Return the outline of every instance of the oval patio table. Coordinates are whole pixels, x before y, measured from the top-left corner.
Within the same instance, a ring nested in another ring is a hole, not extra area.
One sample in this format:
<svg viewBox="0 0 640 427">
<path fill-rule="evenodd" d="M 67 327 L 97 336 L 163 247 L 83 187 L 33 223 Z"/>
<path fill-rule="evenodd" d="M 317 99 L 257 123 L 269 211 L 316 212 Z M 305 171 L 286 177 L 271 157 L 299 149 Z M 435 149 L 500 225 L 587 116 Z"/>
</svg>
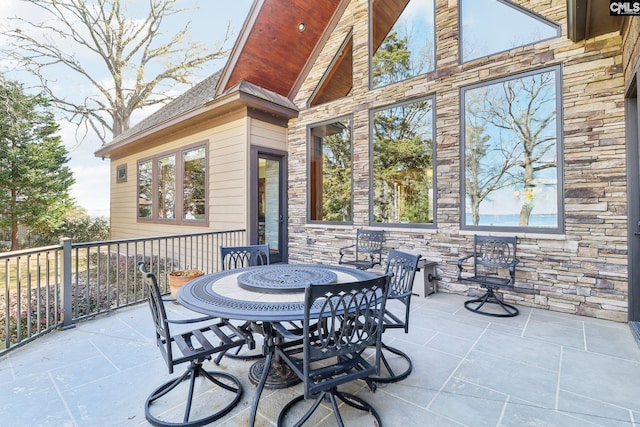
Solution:
<svg viewBox="0 0 640 427">
<path fill-rule="evenodd" d="M 309 285 L 344 283 L 367 280 L 379 277 L 375 273 L 342 266 L 319 264 L 273 264 L 218 272 L 195 279 L 183 286 L 178 293 L 177 298 L 182 305 L 194 311 L 223 318 L 261 323 L 302 321 L 304 317 L 304 288 Z M 297 377 L 274 359 L 274 366 L 265 366 L 265 359 L 261 359 L 252 366 L 249 372 L 249 378 L 255 385 L 268 368 L 267 380 L 264 384 L 264 388 L 284 388 L 299 382 Z M 253 425 L 261 390 L 258 386 L 250 415 L 250 425 Z M 265 337 L 265 343 L 269 341 L 271 337 Z"/>
</svg>

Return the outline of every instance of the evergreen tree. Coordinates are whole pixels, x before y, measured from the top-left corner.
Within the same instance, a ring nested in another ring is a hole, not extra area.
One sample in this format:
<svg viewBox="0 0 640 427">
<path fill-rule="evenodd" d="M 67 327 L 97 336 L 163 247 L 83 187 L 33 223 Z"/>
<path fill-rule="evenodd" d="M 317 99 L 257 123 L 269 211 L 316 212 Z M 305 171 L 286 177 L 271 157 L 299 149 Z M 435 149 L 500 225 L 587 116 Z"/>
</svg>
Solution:
<svg viewBox="0 0 640 427">
<path fill-rule="evenodd" d="M 18 249 L 18 225 L 30 227 L 55 226 L 62 220 L 64 214 L 73 204 L 69 191 L 74 182 L 71 170 L 65 165 L 68 161 L 68 153 L 57 133 L 59 129 L 52 112 L 48 110 L 49 102 L 42 94 L 30 95 L 24 92 L 23 85 L 0 77 L 0 228 L 11 230 L 11 250 Z"/>
</svg>

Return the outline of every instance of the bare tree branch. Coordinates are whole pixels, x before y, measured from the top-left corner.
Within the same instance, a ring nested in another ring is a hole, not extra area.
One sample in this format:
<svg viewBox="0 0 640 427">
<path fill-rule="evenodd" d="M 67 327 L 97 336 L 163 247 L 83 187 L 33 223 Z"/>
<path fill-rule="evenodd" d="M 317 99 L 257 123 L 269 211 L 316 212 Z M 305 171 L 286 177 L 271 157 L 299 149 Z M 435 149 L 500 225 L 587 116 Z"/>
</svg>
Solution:
<svg viewBox="0 0 640 427">
<path fill-rule="evenodd" d="M 170 97 L 166 95 L 166 89 L 177 83 L 192 84 L 193 73 L 212 60 L 225 57 L 229 52 L 225 48 L 232 35 L 228 25 L 225 34 L 212 50 L 190 40 L 190 20 L 182 29 L 168 37 L 162 31 L 166 18 L 184 13 L 188 10 L 177 7 L 178 0 L 148 0 L 147 10 L 141 20 L 126 8 L 127 2 L 119 0 L 20 0 L 40 9 L 47 18 L 42 20 L 33 20 L 27 17 L 16 17 L 9 19 L 12 27 L 3 32 L 12 40 L 10 46 L 1 51 L 5 56 L 13 59 L 21 69 L 27 70 L 37 77 L 57 107 L 67 113 L 68 119 L 83 129 L 77 136 L 93 129 L 104 144 L 110 136 L 116 137 L 129 128 L 131 115 L 140 108 L 166 103 Z M 69 95 L 69 87 L 62 93 L 58 93 L 53 76 L 60 75 L 60 67 L 69 71 L 89 85 L 94 93 L 84 96 Z"/>
</svg>

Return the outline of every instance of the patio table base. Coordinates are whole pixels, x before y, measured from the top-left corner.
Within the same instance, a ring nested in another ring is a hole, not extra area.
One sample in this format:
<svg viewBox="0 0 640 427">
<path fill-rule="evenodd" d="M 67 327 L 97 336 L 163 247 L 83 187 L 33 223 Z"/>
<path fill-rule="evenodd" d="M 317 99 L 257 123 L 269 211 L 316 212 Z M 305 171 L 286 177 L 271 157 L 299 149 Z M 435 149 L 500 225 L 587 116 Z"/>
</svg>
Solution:
<svg viewBox="0 0 640 427">
<path fill-rule="evenodd" d="M 269 389 L 279 389 L 291 387 L 301 382 L 300 378 L 286 365 L 281 363 L 272 363 L 269 369 L 268 375 L 265 383 L 264 388 Z M 263 358 L 254 363 L 249 370 L 248 379 L 256 386 L 259 382 L 264 369 L 265 359 Z"/>
</svg>

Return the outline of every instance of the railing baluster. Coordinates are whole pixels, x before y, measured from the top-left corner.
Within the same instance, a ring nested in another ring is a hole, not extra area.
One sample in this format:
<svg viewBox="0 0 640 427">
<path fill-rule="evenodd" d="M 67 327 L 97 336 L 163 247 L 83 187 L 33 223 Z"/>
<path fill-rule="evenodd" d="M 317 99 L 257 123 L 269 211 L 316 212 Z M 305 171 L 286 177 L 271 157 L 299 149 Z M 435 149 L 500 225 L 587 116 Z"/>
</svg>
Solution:
<svg viewBox="0 0 640 427">
<path fill-rule="evenodd" d="M 141 302 L 147 297 L 137 270 L 137 261 L 142 260 L 149 263 L 149 271 L 155 271 L 163 290 L 169 292 L 165 274 L 174 269 L 198 268 L 210 273 L 219 269 L 219 247 L 222 243 L 234 245 L 245 244 L 246 230 L 230 230 L 187 234 L 81 243 L 76 243 L 65 237 L 59 245 L 0 253 L 0 267 L 4 267 L 4 289 L 0 289 L 0 307 L 0 356 L 17 346 L 59 327 L 64 329 L 73 327 L 76 321 L 117 308 Z"/>
<path fill-rule="evenodd" d="M 72 239 L 67 238 L 63 239 L 62 274 L 62 279 L 63 287 L 62 291 L 63 307 L 63 328 L 68 328 L 73 327 L 72 304 L 72 274 L 71 270 L 72 250 Z M 78 261 L 76 255 L 76 266 Z"/>
</svg>

